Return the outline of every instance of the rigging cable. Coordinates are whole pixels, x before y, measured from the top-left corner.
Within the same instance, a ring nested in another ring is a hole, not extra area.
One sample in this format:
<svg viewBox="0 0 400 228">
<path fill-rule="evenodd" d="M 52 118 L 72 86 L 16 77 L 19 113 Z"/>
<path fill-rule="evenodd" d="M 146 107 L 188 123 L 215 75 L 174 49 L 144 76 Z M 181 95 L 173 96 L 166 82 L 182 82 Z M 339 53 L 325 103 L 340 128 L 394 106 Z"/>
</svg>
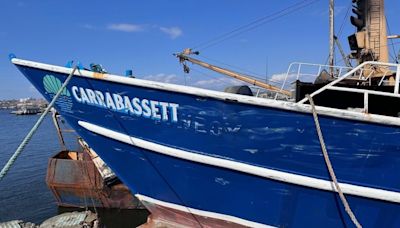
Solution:
<svg viewBox="0 0 400 228">
<path fill-rule="evenodd" d="M 258 80 L 264 81 L 266 79 L 258 73 L 256 73 L 252 71 L 236 66 L 222 62 L 221 61 L 210 58 L 203 55 L 201 57 L 208 60 L 213 61 L 220 64 L 224 65 L 231 68 L 236 69 L 237 72 L 241 74 L 246 74 L 246 75 Z M 278 84 L 282 84 L 281 82 L 268 79 L 267 81 Z"/>
<path fill-rule="evenodd" d="M 221 81 L 224 80 L 224 77 L 220 77 L 206 73 L 193 67 L 192 66 L 191 70 L 196 72 L 200 74 L 209 78 L 211 79 L 209 80 L 219 80 L 218 83 L 221 84 L 225 83 L 225 84 L 229 82 L 225 81 Z M 236 80 L 231 78 L 225 78 L 227 79 L 231 79 L 229 80 L 234 81 Z M 211 88 L 207 87 L 207 89 L 210 89 L 217 90 L 219 89 Z M 203 85 L 198 85 L 196 86 L 200 87 Z"/>
<path fill-rule="evenodd" d="M 259 81 L 266 81 L 265 80 L 266 79 L 256 73 L 239 67 L 224 63 L 220 61 L 212 59 L 208 57 L 202 56 L 202 58 L 208 59 L 208 60 L 216 62 L 223 65 L 227 66 L 231 68 L 236 68 L 236 72 L 240 74 L 246 75 L 248 77 Z M 272 79 L 269 79 L 265 82 L 269 82 L 268 83 L 281 86 L 282 84 L 282 82 L 281 81 L 277 81 Z M 193 70 L 193 67 L 192 68 Z M 256 75 L 258 76 L 255 76 Z"/>
<path fill-rule="evenodd" d="M 274 15 L 274 14 L 278 14 L 286 10 L 304 2 L 308 1 L 309 0 L 305 0 L 300 3 L 297 3 L 275 13 L 261 17 L 255 20 L 230 31 L 216 37 L 205 42 L 199 44 L 193 47 L 192 49 L 195 49 L 208 44 L 210 43 L 218 40 L 236 32 L 240 31 L 240 30 L 257 23 L 270 17 Z"/>
<path fill-rule="evenodd" d="M 153 162 L 154 161 L 150 160 L 146 153 L 141 148 L 142 154 L 146 160 L 164 182 L 170 189 L 172 192 L 183 205 L 187 210 L 193 218 L 195 222 L 197 222 L 200 227 L 203 228 L 202 224 L 196 216 L 187 205 L 185 202 L 177 192 L 171 185 L 167 180 L 162 173 Z M 119 121 L 118 116 L 115 115 L 109 107 L 107 107 L 106 110 L 115 121 L 121 129 L 126 135 L 130 136 L 129 132 L 128 131 L 123 124 Z M 85 78 L 86 81 L 91 89 L 95 90 L 95 88 L 90 81 L 89 78 Z M 131 137 L 128 137 L 133 146 L 135 143 L 133 142 Z M 105 102 L 104 98 L 102 98 L 102 102 Z M 107 91 L 110 92 L 109 88 Z"/>
<path fill-rule="evenodd" d="M 321 0 L 312 0 L 314 1 L 307 0 L 299 2 L 272 14 L 267 15 L 253 21 L 245 25 L 239 27 L 231 31 L 217 37 L 208 41 L 195 46 L 192 49 L 204 50 L 208 48 L 216 45 L 222 42 L 254 29 L 262 25 L 275 20 L 306 7 Z"/>
<path fill-rule="evenodd" d="M 351 2 L 347 8 L 346 14 L 344 15 L 342 23 L 340 26 L 339 31 L 337 34 L 338 41 L 339 43 L 339 38 L 341 37 L 344 27 L 345 23 L 346 25 L 346 20 L 350 13 L 350 9 L 351 9 L 353 5 Z M 326 65 L 328 65 L 329 57 L 329 53 L 327 58 L 326 56 L 325 66 Z M 335 65 L 337 64 L 335 59 Z M 344 62 L 344 59 L 343 60 Z"/>
<path fill-rule="evenodd" d="M 347 9 L 347 11 L 344 17 L 341 25 L 338 32 L 337 36 L 338 38 L 341 37 L 342 31 L 343 33 L 344 26 L 348 16 L 349 16 L 350 12 L 350 11 L 352 8 L 352 3 L 350 3 Z"/>
<path fill-rule="evenodd" d="M 389 46 L 392 46 L 394 57 L 390 54 L 390 51 L 389 53 L 390 55 L 396 63 L 400 63 L 398 61 L 398 54 L 396 52 L 394 45 L 393 39 L 390 39 L 391 45 Z M 391 33 L 392 35 L 388 21 L 386 15 L 385 18 L 386 24 L 390 35 Z"/>
<path fill-rule="evenodd" d="M 352 3 L 350 3 L 347 9 L 345 16 L 343 18 L 341 25 L 337 34 L 337 38 L 339 39 L 341 37 L 344 27 L 346 21 L 348 16 L 349 16 L 350 12 L 350 11 L 352 8 Z M 325 65 L 328 65 L 329 58 L 329 54 L 325 62 Z M 344 61 L 344 59 L 341 60 Z M 335 64 L 337 64 L 336 62 Z"/>
<path fill-rule="evenodd" d="M 350 3 L 347 9 L 346 13 L 344 17 L 341 25 L 337 34 L 337 40 L 338 38 L 337 42 L 341 42 L 339 40 L 341 37 L 344 27 L 346 21 L 350 13 L 350 11 L 352 8 L 352 3 Z M 343 57 L 342 59 L 343 63 L 345 60 Z M 337 65 L 337 63 L 334 64 Z M 350 63 L 350 60 L 349 61 Z"/>
<path fill-rule="evenodd" d="M 197 67 L 192 67 L 191 70 L 196 72 L 204 76 L 208 77 L 212 80 L 217 80 L 220 78 L 218 77 L 217 76 L 206 73 L 198 69 L 195 68 Z"/>
</svg>

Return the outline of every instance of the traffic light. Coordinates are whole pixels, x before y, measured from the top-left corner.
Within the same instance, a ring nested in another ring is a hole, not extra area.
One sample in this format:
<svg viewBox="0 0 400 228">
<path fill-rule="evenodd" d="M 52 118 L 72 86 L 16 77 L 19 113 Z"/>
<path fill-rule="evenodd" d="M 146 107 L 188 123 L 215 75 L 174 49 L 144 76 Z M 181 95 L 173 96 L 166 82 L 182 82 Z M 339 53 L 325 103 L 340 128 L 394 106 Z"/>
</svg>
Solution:
<svg viewBox="0 0 400 228">
<path fill-rule="evenodd" d="M 367 1 L 370 1 L 368 0 L 352 0 L 353 6 L 352 12 L 356 15 L 350 17 L 351 24 L 355 26 L 357 28 L 357 32 L 354 34 L 348 37 L 348 41 L 350 46 L 351 53 L 350 58 L 358 59 L 362 58 L 362 54 L 363 52 L 362 50 L 366 48 L 366 25 L 367 5 Z"/>
<path fill-rule="evenodd" d="M 366 1 L 368 0 L 352 0 L 353 6 L 352 12 L 357 16 L 351 16 L 350 19 L 351 23 L 357 28 L 357 31 L 362 31 L 366 24 L 366 17 L 365 19 L 366 11 Z"/>
</svg>

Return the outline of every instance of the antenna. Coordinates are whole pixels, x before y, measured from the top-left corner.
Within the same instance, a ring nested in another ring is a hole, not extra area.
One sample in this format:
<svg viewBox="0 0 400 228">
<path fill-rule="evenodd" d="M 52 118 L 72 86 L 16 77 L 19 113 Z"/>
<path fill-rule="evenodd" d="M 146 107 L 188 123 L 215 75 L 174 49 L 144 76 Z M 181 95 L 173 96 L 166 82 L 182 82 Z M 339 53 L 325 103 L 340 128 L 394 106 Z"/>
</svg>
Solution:
<svg viewBox="0 0 400 228">
<path fill-rule="evenodd" d="M 266 73 L 265 71 L 266 82 L 268 82 L 268 71 L 269 65 L 268 56 L 266 56 Z"/>
</svg>

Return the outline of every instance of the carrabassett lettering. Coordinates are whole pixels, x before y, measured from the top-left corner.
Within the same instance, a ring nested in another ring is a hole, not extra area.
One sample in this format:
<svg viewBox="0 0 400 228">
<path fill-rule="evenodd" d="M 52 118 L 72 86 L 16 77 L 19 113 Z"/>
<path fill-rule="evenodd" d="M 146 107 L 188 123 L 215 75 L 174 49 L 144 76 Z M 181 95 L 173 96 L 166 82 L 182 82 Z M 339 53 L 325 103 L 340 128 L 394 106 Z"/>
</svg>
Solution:
<svg viewBox="0 0 400 228">
<path fill-rule="evenodd" d="M 179 105 L 175 103 L 165 102 L 146 99 L 141 99 L 136 97 L 122 96 L 118 94 L 106 92 L 99 91 L 81 87 L 73 86 L 71 89 L 73 97 L 77 102 L 111 110 L 131 114 L 129 115 L 140 116 L 146 118 L 151 118 L 157 120 L 176 122 L 178 121 L 178 109 Z"/>
</svg>

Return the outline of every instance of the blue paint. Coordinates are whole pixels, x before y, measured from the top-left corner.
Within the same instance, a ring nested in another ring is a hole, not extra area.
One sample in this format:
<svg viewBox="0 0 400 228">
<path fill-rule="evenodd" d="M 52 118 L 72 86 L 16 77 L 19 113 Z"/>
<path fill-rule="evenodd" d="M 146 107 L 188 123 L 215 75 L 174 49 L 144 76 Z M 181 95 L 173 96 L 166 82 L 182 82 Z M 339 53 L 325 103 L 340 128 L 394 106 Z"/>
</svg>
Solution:
<svg viewBox="0 0 400 228">
<path fill-rule="evenodd" d="M 8 57 L 10 61 L 15 58 L 16 58 L 16 55 L 12 53 L 11 52 L 8 56 Z"/>
<path fill-rule="evenodd" d="M 76 67 L 77 65 L 77 69 L 83 70 L 84 68 L 84 67 L 82 63 L 78 61 Z"/>
<path fill-rule="evenodd" d="M 337 194 L 271 180 L 212 166 L 208 166 L 155 153 L 127 145 L 111 139 L 88 132 L 77 124 L 78 119 L 89 122 L 109 129 L 163 145 L 212 156 L 221 157 L 257 166 L 328 180 L 330 179 L 321 151 L 312 117 L 308 114 L 237 103 L 227 102 L 211 98 L 205 99 L 190 95 L 126 85 L 94 79 L 74 77 L 67 88 L 70 92 L 72 86 L 87 88 L 144 99 L 178 104 L 177 115 L 177 122 L 167 122 L 80 103 L 71 95 L 72 105 L 70 112 L 60 111 L 68 122 L 94 149 L 117 174 L 133 191 L 156 199 L 203 210 L 225 214 L 269 225 L 295 227 L 336 227 L 351 226 L 351 222 L 344 211 Z M 340 182 L 400 192 L 400 180 L 397 175 L 400 168 L 400 142 L 398 138 L 400 131 L 398 127 L 353 121 L 324 116 L 320 116 L 320 122 L 334 169 Z M 359 197 L 348 196 L 348 200 L 359 221 L 366 227 L 372 227 L 384 224 L 393 227 L 400 227 L 400 205 L 392 203 Z M 18 66 L 20 70 L 48 100 L 52 97 L 43 90 L 42 79 L 47 74 L 51 74 L 63 81 L 66 75 Z M 62 110 L 62 106 L 56 105 L 57 110 Z"/>
<path fill-rule="evenodd" d="M 66 63 L 65 67 L 69 68 L 73 68 L 73 62 L 75 62 L 71 60 Z"/>
<path fill-rule="evenodd" d="M 133 76 L 133 71 L 131 70 L 126 70 L 125 72 L 125 76 L 129 77 Z"/>
</svg>

